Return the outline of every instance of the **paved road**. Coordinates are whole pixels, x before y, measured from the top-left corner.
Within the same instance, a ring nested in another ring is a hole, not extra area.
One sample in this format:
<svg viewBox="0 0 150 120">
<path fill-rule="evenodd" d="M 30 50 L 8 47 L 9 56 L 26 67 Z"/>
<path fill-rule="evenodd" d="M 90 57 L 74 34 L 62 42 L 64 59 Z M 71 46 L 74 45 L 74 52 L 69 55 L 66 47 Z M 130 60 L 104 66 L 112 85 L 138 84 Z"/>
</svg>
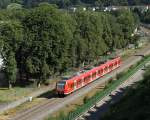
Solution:
<svg viewBox="0 0 150 120">
<path fill-rule="evenodd" d="M 118 101 L 119 101 L 126 91 L 127 88 L 130 87 L 137 82 L 141 80 L 142 80 L 143 77 L 142 76 L 144 72 L 145 71 L 141 70 L 138 71 L 131 77 L 126 81 L 115 89 L 115 90 L 110 93 L 112 94 L 105 97 L 95 105 L 97 106 L 92 108 L 87 112 L 79 118 L 75 120 L 100 120 L 100 118 L 105 112 L 109 110 L 110 106 Z"/>
<path fill-rule="evenodd" d="M 109 79 L 116 75 L 118 73 L 123 71 L 127 68 L 139 61 L 142 57 L 138 55 L 145 54 L 150 54 L 150 45 L 136 53 L 136 56 L 132 56 L 127 59 L 127 60 L 123 62 L 121 67 L 114 71 L 104 77 L 93 82 L 87 86 L 86 86 L 70 95 L 64 98 L 55 98 L 53 97 L 48 100 L 44 103 L 40 104 L 37 106 L 33 107 L 30 109 L 26 111 L 19 112 L 17 115 L 10 119 L 13 120 L 41 120 L 46 116 L 50 114 L 52 114 L 57 111 L 61 109 L 65 106 L 71 103 L 75 100 L 88 93 L 101 84 L 105 82 Z"/>
</svg>

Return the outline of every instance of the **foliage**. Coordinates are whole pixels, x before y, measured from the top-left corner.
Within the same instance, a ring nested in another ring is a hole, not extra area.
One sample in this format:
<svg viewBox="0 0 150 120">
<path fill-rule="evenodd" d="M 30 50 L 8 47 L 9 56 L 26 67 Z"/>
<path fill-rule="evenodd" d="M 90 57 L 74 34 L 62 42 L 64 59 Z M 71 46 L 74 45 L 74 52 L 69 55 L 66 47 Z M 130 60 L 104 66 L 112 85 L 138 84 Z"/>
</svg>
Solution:
<svg viewBox="0 0 150 120">
<path fill-rule="evenodd" d="M 2 46 L 0 53 L 1 51 L 1 56 L 3 57 L 4 65 L 7 78 L 9 85 L 12 83 L 15 83 L 17 74 L 17 62 L 16 58 L 17 56 L 16 54 L 19 48 L 19 45 L 22 40 L 22 27 L 20 23 L 16 21 L 2 21 L 0 25 L 0 39 L 2 43 L 2 44 L 1 48 Z"/>
<path fill-rule="evenodd" d="M 148 56 L 144 58 L 138 63 L 140 64 L 135 64 L 137 65 L 131 68 L 133 69 L 131 69 L 127 72 L 118 80 L 113 81 L 112 83 L 108 84 L 108 87 L 107 87 L 102 91 L 99 92 L 99 91 L 93 96 L 87 99 L 86 97 L 86 102 L 80 106 L 76 107 L 77 108 L 73 111 L 69 112 L 69 113 L 66 117 L 65 115 L 63 116 L 59 116 L 58 115 L 57 120 L 71 120 L 75 119 L 81 115 L 92 107 L 96 105 L 96 103 L 97 103 L 101 100 L 106 96 L 108 95 L 120 85 L 125 81 L 127 80 L 134 74 L 144 65 L 149 61 L 150 61 L 150 56 Z M 51 117 L 47 120 L 51 120 L 56 118 L 51 118 Z M 107 119 L 109 120 L 114 117 L 110 117 L 110 118 Z M 129 114 L 128 111 L 129 110 L 126 110 L 128 114 Z M 118 120 L 117 117 L 116 115 L 116 119 Z M 121 120 L 125 120 L 123 119 L 118 119 Z M 142 99 L 141 97 L 140 101 Z"/>
<path fill-rule="evenodd" d="M 10 84 L 15 83 L 17 75 L 17 66 L 15 58 L 14 53 L 10 52 L 9 54 L 8 52 L 7 61 L 5 61 L 6 63 L 5 62 L 6 71 L 5 69 L 6 73 L 6 76 L 8 80 L 9 84 L 9 88 L 11 88 L 12 85 Z"/>
<path fill-rule="evenodd" d="M 41 3 L 46 2 L 51 4 L 55 4 L 59 6 L 61 8 L 68 8 L 68 7 L 76 5 L 77 6 L 98 6 L 102 7 L 105 6 L 120 5 L 120 6 L 125 5 L 125 6 L 128 5 L 141 5 L 150 4 L 150 1 L 148 0 L 1 0 L 0 3 L 0 8 L 6 8 L 7 6 L 8 5 L 12 3 L 16 3 L 21 4 L 26 7 L 29 8 L 37 6 Z"/>
<path fill-rule="evenodd" d="M 74 13 L 68 13 L 67 11 L 58 9 L 57 6 L 46 3 L 39 4 L 39 6 L 29 10 L 23 8 L 21 9 L 8 9 L 0 11 L 0 45 L 1 49 L 0 53 L 3 58 L 6 64 L 9 60 L 9 55 L 13 53 L 13 58 L 16 63 L 17 71 L 20 77 L 20 81 L 27 81 L 30 79 L 35 79 L 37 83 L 41 83 L 45 81 L 50 76 L 57 74 L 61 75 L 63 73 L 74 67 L 79 67 L 84 64 L 88 64 L 95 60 L 99 59 L 100 56 L 105 54 L 109 51 L 120 48 L 125 48 L 129 43 L 134 43 L 134 39 L 131 38 L 131 34 L 134 30 L 138 24 L 135 19 L 137 19 L 132 12 L 128 10 L 112 13 L 97 12 L 85 11 L 80 10 Z M 10 66 L 5 66 L 6 68 Z"/>
<path fill-rule="evenodd" d="M 116 78 L 117 80 L 124 76 L 125 73 L 123 72 L 119 73 L 116 75 Z"/>
<path fill-rule="evenodd" d="M 16 9 L 22 9 L 22 5 L 16 3 L 12 3 L 6 7 L 8 8 L 6 9 L 11 9 L 9 10 Z"/>
<path fill-rule="evenodd" d="M 88 102 L 89 98 L 90 97 L 86 96 L 83 98 L 83 103 L 86 104 Z"/>
<path fill-rule="evenodd" d="M 103 120 L 115 119 L 116 120 L 125 120 L 123 119 L 132 120 L 139 120 L 143 119 L 146 120 L 150 119 L 150 117 L 148 113 L 150 109 L 149 110 L 150 106 L 149 102 L 150 96 L 149 92 L 150 88 L 149 86 L 150 80 L 150 69 L 147 69 L 145 75 L 144 73 L 144 78 L 141 82 L 136 85 L 137 87 L 133 89 L 130 89 L 126 95 L 121 99 L 121 101 L 111 107 L 111 110 L 106 114 L 105 115 L 102 119 Z M 130 114 L 132 115 L 129 115 Z"/>
<path fill-rule="evenodd" d="M 150 10 L 141 11 L 143 10 L 136 8 L 132 11 L 134 12 L 138 15 L 141 21 L 142 22 L 148 24 L 150 24 Z"/>
</svg>

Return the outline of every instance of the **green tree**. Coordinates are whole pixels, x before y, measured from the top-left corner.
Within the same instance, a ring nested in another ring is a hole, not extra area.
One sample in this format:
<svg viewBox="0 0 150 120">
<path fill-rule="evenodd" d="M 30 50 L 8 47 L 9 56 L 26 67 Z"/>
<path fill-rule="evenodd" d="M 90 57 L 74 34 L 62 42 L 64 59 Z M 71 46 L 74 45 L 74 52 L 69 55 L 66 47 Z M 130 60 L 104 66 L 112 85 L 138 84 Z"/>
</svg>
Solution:
<svg viewBox="0 0 150 120">
<path fill-rule="evenodd" d="M 7 75 L 9 84 L 12 84 L 10 83 L 15 82 L 15 77 L 17 66 L 17 64 L 21 61 L 17 61 L 17 52 L 19 48 L 19 46 L 23 38 L 22 27 L 19 22 L 13 21 L 2 21 L 0 25 L 0 40 L 2 41 L 3 45 L 2 44 L 1 54 L 3 58 L 4 62 L 5 70 L 7 71 L 5 71 Z"/>
<path fill-rule="evenodd" d="M 5 61 L 5 68 L 6 76 L 8 81 L 9 87 L 9 89 L 12 88 L 12 84 L 16 82 L 17 72 L 17 64 L 15 58 L 15 54 L 13 52 L 9 52 L 11 53 L 8 53 L 7 58 L 6 57 L 7 61 Z"/>
<path fill-rule="evenodd" d="M 32 76 L 37 76 L 40 80 L 41 82 L 41 78 L 45 78 L 47 73 L 41 72 L 45 70 L 44 69 L 49 67 L 51 69 L 52 73 L 60 72 L 61 73 L 66 70 L 69 65 L 70 67 L 69 51 L 70 45 L 73 38 L 73 35 L 72 30 L 73 32 L 72 21 L 73 21 L 71 17 L 68 13 L 64 13 L 57 9 L 56 6 L 52 6 L 47 4 L 43 4 L 38 7 L 32 10 L 27 16 L 24 20 L 23 23 L 24 24 L 26 33 L 25 38 L 28 43 L 24 42 L 23 50 L 23 54 L 25 54 L 27 58 L 32 58 L 30 59 L 31 63 L 34 68 L 34 72 L 29 74 Z M 27 49 L 25 48 L 29 48 L 29 52 Z M 43 66 L 49 66 L 47 67 L 42 68 L 44 67 Z M 45 71 L 49 71 L 48 69 Z"/>
</svg>

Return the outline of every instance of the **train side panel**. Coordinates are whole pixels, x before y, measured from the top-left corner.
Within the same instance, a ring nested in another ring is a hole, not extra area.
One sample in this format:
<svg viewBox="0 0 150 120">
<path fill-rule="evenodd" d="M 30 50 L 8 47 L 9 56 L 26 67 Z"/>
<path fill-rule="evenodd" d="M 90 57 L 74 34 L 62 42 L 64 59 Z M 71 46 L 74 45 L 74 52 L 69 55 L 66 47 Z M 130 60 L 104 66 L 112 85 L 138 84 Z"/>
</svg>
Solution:
<svg viewBox="0 0 150 120">
<path fill-rule="evenodd" d="M 66 95 L 71 93 L 79 89 L 84 86 L 85 86 L 91 82 L 101 77 L 119 67 L 120 67 L 121 63 L 121 60 L 119 56 L 118 58 L 116 58 L 107 62 L 106 63 L 99 66 L 87 72 L 82 74 L 79 76 L 77 76 L 71 79 L 66 81 L 66 84 L 64 88 L 64 94 Z"/>
</svg>

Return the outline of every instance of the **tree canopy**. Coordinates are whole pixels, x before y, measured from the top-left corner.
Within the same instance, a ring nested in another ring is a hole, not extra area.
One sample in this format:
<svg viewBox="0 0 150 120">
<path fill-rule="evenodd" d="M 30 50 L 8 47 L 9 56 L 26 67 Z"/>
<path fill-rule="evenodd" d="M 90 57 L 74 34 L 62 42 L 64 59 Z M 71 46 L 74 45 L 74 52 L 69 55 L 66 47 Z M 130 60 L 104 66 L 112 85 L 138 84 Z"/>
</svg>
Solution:
<svg viewBox="0 0 150 120">
<path fill-rule="evenodd" d="M 23 6 L 28 8 L 38 6 L 40 3 L 45 2 L 53 4 L 57 4 L 60 8 L 67 8 L 69 6 L 80 5 L 93 6 L 97 5 L 95 6 L 104 6 L 119 5 L 141 5 L 150 4 L 150 1 L 148 0 L 1 0 L 0 3 L 0 8 L 6 8 L 9 4 L 14 3 L 22 4 Z"/>
<path fill-rule="evenodd" d="M 131 35 L 134 30 L 137 26 L 136 18 L 132 12 L 128 10 L 113 13 L 101 12 L 96 12 L 79 10 L 74 13 L 68 13 L 67 11 L 58 9 L 57 6 L 46 3 L 43 3 L 36 7 L 29 10 L 23 8 L 21 9 L 8 9 L 0 11 L 0 37 L 1 49 L 0 53 L 4 60 L 4 64 L 9 83 L 14 83 L 17 75 L 19 75 L 19 81 L 24 80 L 26 81 L 31 78 L 36 79 L 39 84 L 44 81 L 51 76 L 57 74 L 61 74 L 71 68 L 78 67 L 82 65 L 83 63 L 88 64 L 95 60 L 99 58 L 100 55 L 104 55 L 109 51 L 120 48 L 125 48 L 128 44 L 136 42 L 132 39 Z"/>
</svg>

